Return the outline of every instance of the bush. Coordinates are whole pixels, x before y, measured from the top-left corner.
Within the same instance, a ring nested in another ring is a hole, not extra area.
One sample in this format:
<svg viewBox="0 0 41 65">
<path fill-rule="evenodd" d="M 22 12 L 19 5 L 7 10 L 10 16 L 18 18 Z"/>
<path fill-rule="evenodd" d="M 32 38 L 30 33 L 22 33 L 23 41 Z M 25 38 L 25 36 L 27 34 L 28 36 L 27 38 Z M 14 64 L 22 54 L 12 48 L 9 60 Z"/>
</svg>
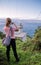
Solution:
<svg viewBox="0 0 41 65">
<path fill-rule="evenodd" d="M 4 33 L 0 31 L 0 37 L 2 40 L 4 36 L 5 38 L 5 34 Z"/>
<path fill-rule="evenodd" d="M 35 33 L 33 39 L 32 39 L 35 44 L 34 50 L 36 46 L 36 49 L 40 50 L 41 48 L 41 27 L 37 27 L 39 28 L 35 30 Z"/>
</svg>

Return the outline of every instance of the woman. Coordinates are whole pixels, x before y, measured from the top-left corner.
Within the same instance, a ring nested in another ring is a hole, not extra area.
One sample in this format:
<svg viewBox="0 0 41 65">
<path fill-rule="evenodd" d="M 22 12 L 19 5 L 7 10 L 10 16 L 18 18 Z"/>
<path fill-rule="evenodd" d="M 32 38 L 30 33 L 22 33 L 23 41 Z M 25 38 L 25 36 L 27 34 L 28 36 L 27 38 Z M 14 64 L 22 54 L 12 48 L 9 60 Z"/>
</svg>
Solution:
<svg viewBox="0 0 41 65">
<path fill-rule="evenodd" d="M 10 46 L 12 46 L 12 48 L 14 55 L 16 59 L 16 62 L 20 61 L 19 60 L 16 49 L 16 44 L 15 39 L 14 32 L 19 30 L 19 28 L 13 23 L 15 27 L 14 29 L 12 26 L 12 31 L 10 31 L 10 27 L 12 23 L 10 18 L 6 18 L 6 25 L 4 26 L 4 30 L 6 34 L 6 37 L 8 34 L 11 38 L 10 45 L 5 47 L 8 49 L 6 50 L 7 60 L 9 63 L 10 59 Z"/>
</svg>

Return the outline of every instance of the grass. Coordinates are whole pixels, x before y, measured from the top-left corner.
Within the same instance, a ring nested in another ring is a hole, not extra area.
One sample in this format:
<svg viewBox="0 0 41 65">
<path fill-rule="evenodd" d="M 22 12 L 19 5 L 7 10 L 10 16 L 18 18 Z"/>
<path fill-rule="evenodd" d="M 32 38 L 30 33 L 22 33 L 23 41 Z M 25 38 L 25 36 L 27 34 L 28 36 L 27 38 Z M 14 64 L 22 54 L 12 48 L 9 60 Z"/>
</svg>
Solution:
<svg viewBox="0 0 41 65">
<path fill-rule="evenodd" d="M 6 55 L 6 47 L 2 45 L 2 41 L 1 43 L 2 40 L 0 38 L 0 65 L 37 65 L 41 65 L 41 51 L 35 51 L 37 50 L 33 51 L 32 52 L 34 45 L 31 41 L 31 39 L 27 37 L 27 41 L 23 42 L 19 40 L 16 40 L 16 44 L 18 56 L 19 56 L 20 60 L 18 63 L 15 63 L 15 58 L 13 54 L 12 48 L 11 47 L 10 56 L 10 64 L 7 62 Z"/>
</svg>

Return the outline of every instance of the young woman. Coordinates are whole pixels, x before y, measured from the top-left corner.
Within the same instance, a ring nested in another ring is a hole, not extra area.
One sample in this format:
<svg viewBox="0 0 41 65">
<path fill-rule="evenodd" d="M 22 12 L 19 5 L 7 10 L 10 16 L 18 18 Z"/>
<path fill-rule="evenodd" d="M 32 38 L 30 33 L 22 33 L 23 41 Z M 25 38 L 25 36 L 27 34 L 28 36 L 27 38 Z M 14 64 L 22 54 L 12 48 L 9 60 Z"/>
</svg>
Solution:
<svg viewBox="0 0 41 65">
<path fill-rule="evenodd" d="M 15 39 L 14 32 L 19 30 L 19 28 L 13 23 L 15 27 L 14 29 L 12 26 L 12 31 L 10 31 L 10 26 L 12 23 L 10 18 L 6 18 L 6 25 L 4 26 L 4 30 L 6 34 L 6 37 L 8 34 L 11 38 L 10 45 L 5 47 L 8 48 L 6 50 L 7 60 L 10 61 L 10 46 L 12 46 L 12 48 L 14 55 L 16 59 L 16 62 L 20 61 L 19 60 L 19 58 L 17 54 L 16 48 L 16 44 Z"/>
</svg>

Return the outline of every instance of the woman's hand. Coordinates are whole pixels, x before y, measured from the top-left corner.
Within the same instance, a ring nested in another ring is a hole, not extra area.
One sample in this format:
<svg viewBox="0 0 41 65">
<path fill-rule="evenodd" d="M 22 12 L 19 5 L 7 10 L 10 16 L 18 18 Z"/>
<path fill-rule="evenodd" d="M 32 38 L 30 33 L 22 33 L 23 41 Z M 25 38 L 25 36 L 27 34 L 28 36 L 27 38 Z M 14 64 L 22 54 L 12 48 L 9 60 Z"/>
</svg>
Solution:
<svg viewBox="0 0 41 65">
<path fill-rule="evenodd" d="M 15 24 L 13 25 L 17 28 L 16 29 L 15 31 L 19 31 L 19 29 L 23 28 L 20 26 L 18 26 L 14 23 L 11 24 Z"/>
<path fill-rule="evenodd" d="M 19 31 L 19 27 L 14 23 L 13 23 L 16 28 L 15 32 L 16 31 Z"/>
</svg>

